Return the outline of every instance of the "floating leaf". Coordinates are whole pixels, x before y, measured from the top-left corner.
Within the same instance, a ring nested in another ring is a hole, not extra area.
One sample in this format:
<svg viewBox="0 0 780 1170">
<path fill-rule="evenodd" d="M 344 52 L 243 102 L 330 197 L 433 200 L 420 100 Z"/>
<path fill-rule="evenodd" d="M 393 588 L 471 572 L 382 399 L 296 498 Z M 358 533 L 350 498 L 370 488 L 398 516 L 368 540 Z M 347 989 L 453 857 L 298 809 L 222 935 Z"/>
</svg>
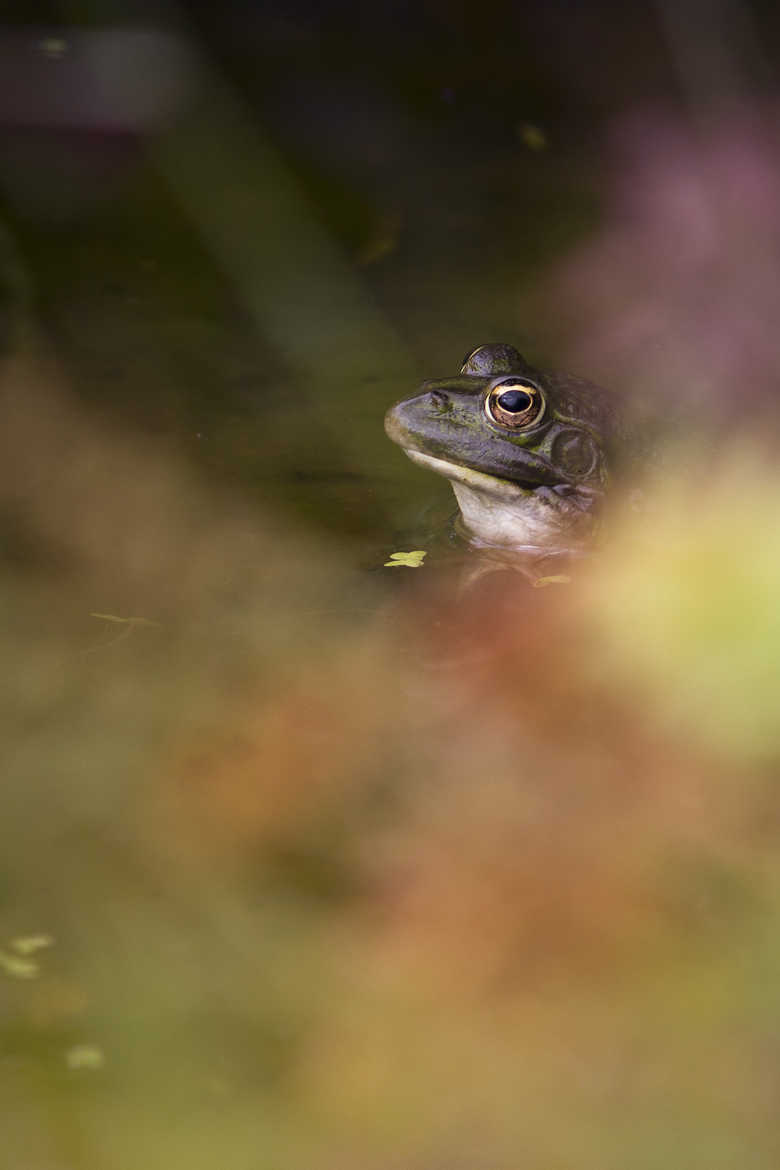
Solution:
<svg viewBox="0 0 780 1170">
<path fill-rule="evenodd" d="M 55 940 L 51 935 L 43 933 L 17 937 L 11 940 L 10 946 L 20 955 L 25 956 L 30 955 L 41 949 L 47 948 L 53 945 Z"/>
<path fill-rule="evenodd" d="M 407 567 L 416 568 L 421 566 L 424 558 L 427 554 L 426 550 L 415 550 L 408 552 L 398 552 L 390 554 L 390 560 L 384 563 L 385 567 Z"/>
<path fill-rule="evenodd" d="M 376 263 L 395 251 L 398 245 L 402 224 L 401 214 L 395 210 L 389 210 L 381 215 L 370 236 L 359 250 L 356 259 L 358 264 L 364 266 Z"/>
<path fill-rule="evenodd" d="M 539 126 L 529 123 L 520 123 L 517 128 L 517 133 L 520 140 L 528 149 L 535 151 L 542 151 L 547 147 L 548 143 L 546 134 Z"/>
<path fill-rule="evenodd" d="M 160 623 L 141 617 L 122 617 L 111 614 L 95 612 L 91 612 L 90 616 L 101 620 L 134 626 L 159 627 Z"/>
<path fill-rule="evenodd" d="M 10 977 L 24 980 L 38 977 L 40 970 L 38 963 L 33 959 L 25 958 L 0 950 L 0 969 Z"/>
<path fill-rule="evenodd" d="M 77 1044 L 67 1050 L 65 1057 L 68 1068 L 75 1070 L 80 1070 L 84 1069 L 95 1070 L 102 1068 L 105 1062 L 103 1050 L 99 1046 L 92 1044 Z"/>
<path fill-rule="evenodd" d="M 52 59 L 59 59 L 68 51 L 69 47 L 68 42 L 62 38 L 52 36 L 41 39 L 36 46 L 43 55 Z"/>
<path fill-rule="evenodd" d="M 532 582 L 533 588 L 541 588 L 553 584 L 570 584 L 572 579 L 570 576 L 564 574 L 547 576 L 538 578 Z"/>
<path fill-rule="evenodd" d="M 91 612 L 90 616 L 104 621 L 122 625 L 124 628 L 114 637 L 84 651 L 85 655 L 110 648 L 127 639 L 137 627 L 159 627 L 160 623 L 141 617 L 134 616 L 128 617 L 122 617 L 117 615 L 99 612 Z"/>
</svg>

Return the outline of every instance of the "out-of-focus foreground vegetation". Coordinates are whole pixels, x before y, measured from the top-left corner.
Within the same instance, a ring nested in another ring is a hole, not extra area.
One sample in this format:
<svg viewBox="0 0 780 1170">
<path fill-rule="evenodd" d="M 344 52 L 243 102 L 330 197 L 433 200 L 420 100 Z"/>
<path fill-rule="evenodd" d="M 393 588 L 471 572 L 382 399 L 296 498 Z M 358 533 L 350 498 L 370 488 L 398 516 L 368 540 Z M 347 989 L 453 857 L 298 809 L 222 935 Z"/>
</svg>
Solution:
<svg viewBox="0 0 780 1170">
<path fill-rule="evenodd" d="M 585 131 L 567 127 L 537 56 L 525 111 L 521 70 L 497 69 L 487 48 L 410 41 L 409 75 L 445 92 L 433 113 L 423 93 L 407 122 L 361 74 L 347 98 L 323 83 L 310 18 L 250 26 L 247 62 L 267 33 L 319 99 L 307 158 L 305 104 L 271 79 L 262 118 L 201 62 L 175 76 L 199 82 L 180 108 L 167 84 L 159 125 L 129 83 L 115 117 L 147 117 L 136 142 L 106 130 L 40 129 L 63 106 L 34 86 L 38 123 L 0 134 L 4 207 L 0 461 L 0 612 L 2 800 L 0 819 L 0 1166 L 61 1170 L 245 1170 L 659 1170 L 674 1167 L 776 1170 L 780 1089 L 780 725 L 780 476 L 776 467 L 779 155 L 770 103 L 732 103 L 697 120 L 655 110 L 615 122 L 609 179 Z M 381 435 L 382 409 L 418 376 L 452 372 L 467 347 L 497 337 L 537 341 L 542 358 L 633 392 L 662 453 L 648 460 L 640 511 L 617 503 L 605 549 L 569 583 L 535 589 L 503 572 L 462 591 L 435 567 L 380 569 L 419 502 L 448 491 L 409 466 Z M 108 114 L 112 77 L 169 77 L 171 45 L 119 37 L 98 42 Z M 568 61 L 576 97 L 626 72 L 617 50 L 598 71 L 577 49 Z M 49 66 L 67 65 L 67 34 L 34 41 Z M 380 139 L 369 195 L 349 168 Z M 550 108 L 551 143 L 513 126 Z M 385 169 L 388 143 L 417 132 L 413 147 Z M 512 144 L 484 132 L 504 113 Z M 15 118 L 33 99 L 17 78 Z M 323 158 L 334 125 L 345 152 Z M 277 150 L 262 133 L 277 110 Z"/>
<path fill-rule="evenodd" d="M 774 1166 L 776 1161 L 779 870 L 777 785 L 780 538 L 775 521 L 780 484 L 775 469 L 746 446 L 698 492 L 706 468 L 667 475 L 641 525 L 630 524 L 579 585 L 533 590 L 495 580 L 461 603 L 424 586 L 392 603 L 316 544 L 198 484 L 184 466 L 92 424 L 50 373 L 16 364 L 4 378 L 3 501 L 18 519 L 16 556 L 2 572 L 3 774 L 0 1013 L 3 1141 L 7 1166 L 377 1166 Z M 112 615 L 147 619 L 131 627 L 95 617 L 111 598 Z M 54 943 L 26 954 L 24 940 L 43 933 Z M 344 613 L 344 592 L 370 612 Z"/>
</svg>

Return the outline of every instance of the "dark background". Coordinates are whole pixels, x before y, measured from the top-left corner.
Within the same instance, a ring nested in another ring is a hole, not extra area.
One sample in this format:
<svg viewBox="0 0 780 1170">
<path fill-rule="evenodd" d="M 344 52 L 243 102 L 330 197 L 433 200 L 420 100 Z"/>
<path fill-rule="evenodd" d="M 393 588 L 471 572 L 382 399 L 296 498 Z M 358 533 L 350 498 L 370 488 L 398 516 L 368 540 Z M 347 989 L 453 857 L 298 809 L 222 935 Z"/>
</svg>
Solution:
<svg viewBox="0 0 780 1170">
<path fill-rule="evenodd" d="M 715 194 L 723 178 L 697 172 L 696 135 L 716 134 L 737 109 L 750 115 L 730 131 L 738 140 L 773 102 L 779 15 L 772 4 L 647 3 L 240 3 L 218 4 L 33 4 L 5 13 L 0 48 L 0 208 L 6 227 L 4 277 L 8 348 L 18 341 L 19 320 L 29 320 L 91 410 L 180 448 L 202 468 L 301 522 L 368 542 L 408 523 L 421 490 L 442 498 L 447 486 L 428 482 L 385 443 L 380 422 L 385 407 L 424 378 L 456 371 L 464 353 L 486 340 L 511 340 L 540 365 L 568 366 L 627 393 L 651 370 L 656 384 L 688 382 L 664 350 L 674 329 L 690 334 L 688 302 L 675 308 L 649 343 L 619 354 L 600 334 L 621 331 L 649 263 L 657 263 L 664 244 L 626 239 L 618 261 L 607 237 L 626 221 L 659 218 L 658 240 L 673 240 L 679 208 L 666 209 L 654 182 L 673 186 L 689 159 L 696 180 Z M 670 243 L 647 301 L 662 301 L 691 276 L 672 269 L 677 243 Z M 581 277 L 577 264 L 592 240 L 597 247 Z M 659 315 L 655 302 L 637 316 Z"/>
</svg>

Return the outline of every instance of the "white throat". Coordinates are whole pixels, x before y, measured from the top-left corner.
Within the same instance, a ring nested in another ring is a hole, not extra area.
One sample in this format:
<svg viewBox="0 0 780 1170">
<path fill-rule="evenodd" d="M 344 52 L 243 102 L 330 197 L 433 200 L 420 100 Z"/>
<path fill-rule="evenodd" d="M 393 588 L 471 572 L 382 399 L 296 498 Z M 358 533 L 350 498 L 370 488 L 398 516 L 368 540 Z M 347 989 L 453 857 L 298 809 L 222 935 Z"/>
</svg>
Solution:
<svg viewBox="0 0 780 1170">
<path fill-rule="evenodd" d="M 564 497 L 558 497 L 549 489 L 533 489 L 406 448 L 406 453 L 412 461 L 449 479 L 456 497 L 464 525 L 474 542 L 486 546 L 547 553 L 579 550 L 589 542 L 592 532 L 590 523 L 583 526 L 583 513 Z"/>
</svg>

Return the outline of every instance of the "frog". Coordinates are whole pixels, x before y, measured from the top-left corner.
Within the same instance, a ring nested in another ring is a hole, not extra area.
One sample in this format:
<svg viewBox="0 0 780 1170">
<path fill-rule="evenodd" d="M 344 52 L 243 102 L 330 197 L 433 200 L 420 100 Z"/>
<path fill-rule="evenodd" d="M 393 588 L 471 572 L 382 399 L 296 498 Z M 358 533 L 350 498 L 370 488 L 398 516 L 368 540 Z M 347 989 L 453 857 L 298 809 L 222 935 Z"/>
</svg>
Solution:
<svg viewBox="0 0 780 1170">
<path fill-rule="evenodd" d="M 471 548 L 543 558 L 586 556 L 599 542 L 603 529 L 604 501 L 613 479 L 623 426 L 617 395 L 578 376 L 535 369 L 513 345 L 501 342 L 479 345 L 464 358 L 458 375 L 424 382 L 417 392 L 395 403 L 385 415 L 385 432 L 415 464 L 449 479 L 458 504 L 457 530 Z"/>
</svg>

